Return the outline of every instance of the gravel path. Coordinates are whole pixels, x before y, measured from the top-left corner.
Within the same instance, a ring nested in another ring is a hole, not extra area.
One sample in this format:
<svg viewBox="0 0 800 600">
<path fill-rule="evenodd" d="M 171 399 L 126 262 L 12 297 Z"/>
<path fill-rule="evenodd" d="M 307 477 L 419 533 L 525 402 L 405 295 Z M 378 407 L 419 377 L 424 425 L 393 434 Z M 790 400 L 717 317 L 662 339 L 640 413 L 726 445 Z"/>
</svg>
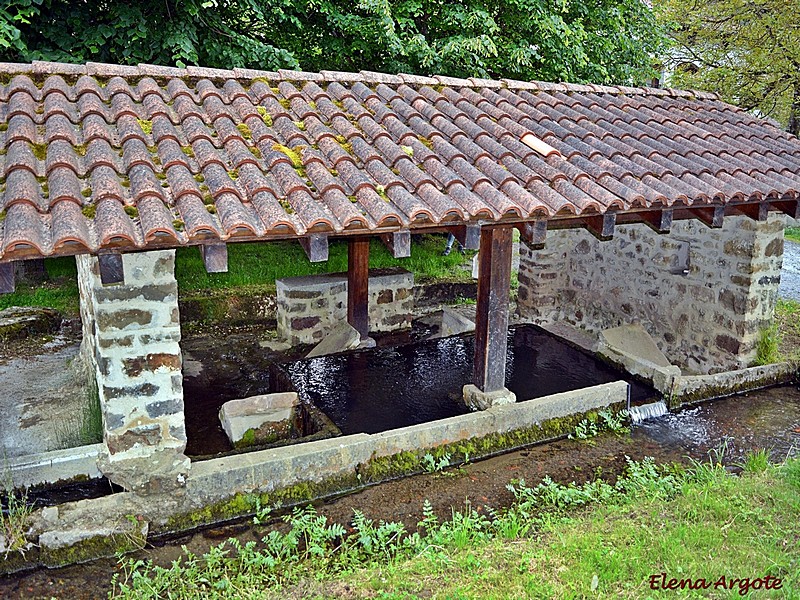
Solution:
<svg viewBox="0 0 800 600">
<path fill-rule="evenodd" d="M 782 297 L 796 300 L 800 300 L 800 244 L 786 240 L 784 247 L 783 265 L 781 276 L 781 281 L 778 294 Z"/>
</svg>

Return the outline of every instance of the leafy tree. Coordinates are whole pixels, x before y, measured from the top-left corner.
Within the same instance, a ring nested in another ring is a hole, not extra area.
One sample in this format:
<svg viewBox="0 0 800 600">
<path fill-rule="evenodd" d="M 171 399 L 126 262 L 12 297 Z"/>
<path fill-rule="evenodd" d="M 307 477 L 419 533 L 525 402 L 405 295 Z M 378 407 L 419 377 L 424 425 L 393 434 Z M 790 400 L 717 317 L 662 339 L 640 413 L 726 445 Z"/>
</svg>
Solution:
<svg viewBox="0 0 800 600">
<path fill-rule="evenodd" d="M 676 86 L 701 87 L 718 92 L 727 100 L 764 116 L 773 117 L 787 126 L 787 130 L 797 135 L 800 130 L 800 2 L 796 0 L 660 0 L 663 4 L 663 18 L 669 23 L 676 46 L 667 59 L 674 71 L 672 78 Z"/>
<path fill-rule="evenodd" d="M 0 60 L 28 61 L 38 59 L 80 62 L 148 63 L 226 67 L 330 69 L 443 74 L 469 76 L 621 83 L 640 83 L 650 75 L 650 56 L 659 50 L 664 38 L 651 10 L 642 0 L 467 0 L 458 3 L 445 0 L 261 0 L 117 0 L 86 1 L 62 0 L 7 0 L 0 10 Z"/>
</svg>

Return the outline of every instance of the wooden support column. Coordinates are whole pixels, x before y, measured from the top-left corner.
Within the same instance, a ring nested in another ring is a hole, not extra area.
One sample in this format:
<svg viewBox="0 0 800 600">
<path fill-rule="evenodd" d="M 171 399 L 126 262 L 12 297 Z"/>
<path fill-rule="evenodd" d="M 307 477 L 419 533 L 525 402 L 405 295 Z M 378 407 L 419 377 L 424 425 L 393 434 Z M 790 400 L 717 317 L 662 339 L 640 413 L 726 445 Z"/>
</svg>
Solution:
<svg viewBox="0 0 800 600">
<path fill-rule="evenodd" d="M 512 255 L 512 226 L 480 230 L 479 272 L 476 317 L 476 326 L 473 383 L 482 391 L 486 393 L 498 391 L 505 387 L 505 370 L 507 346 L 509 299 Z"/>
<path fill-rule="evenodd" d="M 348 323 L 360 333 L 362 339 L 366 339 L 369 334 L 369 308 L 368 304 L 369 298 L 368 281 L 369 275 L 368 271 L 369 261 L 369 237 L 354 237 L 349 240 L 348 251 L 348 292 L 347 315 Z"/>
</svg>

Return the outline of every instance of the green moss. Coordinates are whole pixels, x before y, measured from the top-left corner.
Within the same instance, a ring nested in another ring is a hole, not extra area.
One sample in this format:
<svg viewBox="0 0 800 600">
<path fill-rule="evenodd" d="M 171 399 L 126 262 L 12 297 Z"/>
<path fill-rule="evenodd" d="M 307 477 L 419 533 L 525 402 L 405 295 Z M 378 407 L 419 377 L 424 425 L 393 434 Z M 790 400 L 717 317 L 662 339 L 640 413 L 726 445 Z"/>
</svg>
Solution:
<svg viewBox="0 0 800 600">
<path fill-rule="evenodd" d="M 299 121 L 293 121 L 293 122 L 298 129 L 302 131 L 306 131 L 305 124 L 302 120 L 297 120 Z"/>
<path fill-rule="evenodd" d="M 39 160 L 45 160 L 47 152 L 47 144 L 30 143 L 29 145 L 35 157 Z"/>
<path fill-rule="evenodd" d="M 253 146 L 249 146 L 248 149 L 254 157 L 258 159 L 262 159 L 262 154 L 258 147 Z"/>
<path fill-rule="evenodd" d="M 205 191 L 204 195 L 203 196 L 203 203 L 207 205 L 213 205 L 214 203 L 214 199 L 210 193 L 211 192 Z"/>
<path fill-rule="evenodd" d="M 96 206 L 92 204 L 93 205 L 88 205 L 84 207 L 83 206 L 82 213 L 83 215 L 88 218 L 93 219 L 96 215 Z"/>
<path fill-rule="evenodd" d="M 347 197 L 350 202 L 353 203 L 357 203 L 358 201 L 357 197 L 354 195 L 348 195 Z"/>
<path fill-rule="evenodd" d="M 294 209 L 288 201 L 288 200 L 284 198 L 279 200 L 279 203 L 286 213 L 290 215 L 295 213 Z"/>
<path fill-rule="evenodd" d="M 390 200 L 383 185 L 377 185 L 375 188 L 376 193 L 386 202 L 389 202 Z"/>
<path fill-rule="evenodd" d="M 252 140 L 252 135 L 250 130 L 248 126 L 244 123 L 237 124 L 237 128 L 245 139 L 249 141 Z"/>
<path fill-rule="evenodd" d="M 185 146 L 181 147 L 182 152 L 188 157 L 194 158 L 195 156 L 192 147 L 187 145 L 188 146 Z"/>
<path fill-rule="evenodd" d="M 5 210 L 0 211 L 0 222 L 2 222 L 6 219 L 7 215 L 7 210 L 3 209 Z"/>
<path fill-rule="evenodd" d="M 83 189 L 81 193 L 83 197 L 87 198 L 91 197 L 92 193 L 92 189 L 90 187 L 86 187 L 88 188 Z"/>
<path fill-rule="evenodd" d="M 146 538 L 136 526 L 129 531 L 121 532 L 115 535 L 98 535 L 68 546 L 53 548 L 44 547 L 40 549 L 40 558 L 41 564 L 49 568 L 54 568 L 74 564 L 86 562 L 90 560 L 114 556 L 140 550 L 145 546 Z"/>
<path fill-rule="evenodd" d="M 335 139 L 337 142 L 347 153 L 352 155 L 353 153 L 352 144 L 348 143 L 345 137 L 341 135 L 337 135 Z"/>
<path fill-rule="evenodd" d="M 234 181 L 238 180 L 239 176 L 239 174 L 238 169 L 234 168 L 235 169 L 228 170 L 227 172 L 230 178 Z"/>
<path fill-rule="evenodd" d="M 256 430 L 250 427 L 242 436 L 242 437 L 235 445 L 236 448 L 251 446 L 255 445 L 256 439 Z"/>
<path fill-rule="evenodd" d="M 0 132 L 4 132 L 7 131 L 8 127 L 8 123 L 0 123 Z"/>
<path fill-rule="evenodd" d="M 139 216 L 139 212 L 137 208 L 133 206 L 125 206 L 124 209 L 125 213 L 131 218 L 134 219 L 138 217 Z"/>
<path fill-rule="evenodd" d="M 291 106 L 289 100 L 284 98 L 280 98 L 282 99 L 279 99 L 279 102 L 284 109 L 289 110 L 291 109 Z"/>
<path fill-rule="evenodd" d="M 143 132 L 148 135 L 152 133 L 152 121 L 148 120 L 140 119 L 136 119 Z"/>
<path fill-rule="evenodd" d="M 207 204 L 206 207 L 207 212 L 211 214 L 217 214 L 217 211 L 216 207 L 212 204 Z"/>
<path fill-rule="evenodd" d="M 273 121 L 271 115 L 267 112 L 266 108 L 262 106 L 257 106 L 257 110 L 265 124 L 269 127 L 272 127 Z"/>
<path fill-rule="evenodd" d="M 342 102 L 336 99 L 332 99 L 333 104 L 337 107 L 342 110 L 345 110 Z"/>
<path fill-rule="evenodd" d="M 433 151 L 433 145 L 430 139 L 420 135 L 418 135 L 418 140 L 429 149 Z"/>
<path fill-rule="evenodd" d="M 332 176 L 336 177 L 338 176 L 338 172 L 336 169 L 332 168 L 331 168 L 327 170 L 329 171 L 329 172 Z"/>
<path fill-rule="evenodd" d="M 303 146 L 298 146 L 293 149 L 281 144 L 276 143 L 272 147 L 273 150 L 278 151 L 286 155 L 292 163 L 292 166 L 296 169 L 302 169 L 304 165 L 303 166 L 302 156 Z"/>
<path fill-rule="evenodd" d="M 181 220 L 177 219 L 172 222 L 173 227 L 176 231 L 180 232 L 184 231 L 185 227 L 185 223 Z"/>
<path fill-rule="evenodd" d="M 205 182 L 205 180 L 204 176 L 200 173 L 194 175 L 194 179 L 199 183 L 201 183 Z"/>
</svg>

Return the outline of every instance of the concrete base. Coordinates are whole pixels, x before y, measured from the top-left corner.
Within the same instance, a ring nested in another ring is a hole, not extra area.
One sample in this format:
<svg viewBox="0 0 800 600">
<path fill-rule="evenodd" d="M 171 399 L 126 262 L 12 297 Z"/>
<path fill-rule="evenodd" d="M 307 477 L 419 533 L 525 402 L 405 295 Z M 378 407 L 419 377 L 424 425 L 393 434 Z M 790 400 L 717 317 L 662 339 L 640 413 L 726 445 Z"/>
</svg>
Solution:
<svg viewBox="0 0 800 600">
<path fill-rule="evenodd" d="M 463 387 L 462 391 L 464 404 L 473 411 L 482 411 L 494 406 L 498 406 L 516 403 L 516 397 L 514 393 L 505 388 L 492 392 L 484 392 L 472 384 L 468 384 Z"/>
<path fill-rule="evenodd" d="M 172 493 L 180 490 L 185 487 L 191 464 L 190 459 L 182 454 L 178 454 L 171 450 L 157 451 L 142 457 L 110 460 L 107 454 L 101 456 L 97 463 L 100 471 L 110 480 L 128 491 L 143 495 L 156 495 L 164 493 Z"/>
</svg>

